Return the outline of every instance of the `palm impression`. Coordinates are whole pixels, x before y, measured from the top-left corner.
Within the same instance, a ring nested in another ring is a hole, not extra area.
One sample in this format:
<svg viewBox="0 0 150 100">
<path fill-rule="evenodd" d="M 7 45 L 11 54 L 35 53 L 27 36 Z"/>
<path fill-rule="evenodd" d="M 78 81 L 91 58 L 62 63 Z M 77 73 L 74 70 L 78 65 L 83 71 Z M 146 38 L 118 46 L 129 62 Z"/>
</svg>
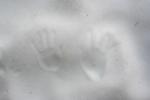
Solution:
<svg viewBox="0 0 150 100">
<path fill-rule="evenodd" d="M 124 66 L 123 63 L 124 62 L 121 50 L 120 45 L 116 38 L 111 34 L 104 34 L 100 39 L 98 43 L 94 46 L 91 47 L 89 51 L 88 49 L 84 54 L 83 61 L 84 62 L 82 66 L 82 67 L 84 71 L 90 79 L 94 81 L 98 81 L 104 78 L 109 77 L 115 77 L 121 75 L 120 73 L 122 73 L 123 67 Z"/>
<path fill-rule="evenodd" d="M 57 71 L 58 69 L 59 63 L 60 65 L 61 58 L 59 52 L 59 50 L 54 46 L 56 46 L 55 42 L 56 44 L 55 39 L 55 35 L 56 35 L 54 31 L 49 31 L 45 29 L 41 30 L 40 30 L 33 34 L 33 36 L 31 36 L 31 39 L 32 45 L 35 51 L 41 67 L 43 67 L 41 68 L 47 71 Z"/>
</svg>

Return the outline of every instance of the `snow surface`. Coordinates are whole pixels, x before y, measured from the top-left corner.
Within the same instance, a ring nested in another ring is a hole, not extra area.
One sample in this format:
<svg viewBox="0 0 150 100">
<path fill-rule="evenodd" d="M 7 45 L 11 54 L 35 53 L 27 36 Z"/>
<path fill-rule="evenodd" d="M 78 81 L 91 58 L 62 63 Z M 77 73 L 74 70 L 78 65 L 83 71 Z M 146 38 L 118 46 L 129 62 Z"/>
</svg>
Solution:
<svg viewBox="0 0 150 100">
<path fill-rule="evenodd" d="M 149 13 L 150 1 L 148 0 L 140 1 L 142 0 L 66 0 L 1 0 L 0 3 L 0 75 L 0 100 L 150 100 L 150 91 L 149 62 L 150 56 L 149 49 L 150 35 L 149 37 L 150 27 L 150 17 Z"/>
</svg>

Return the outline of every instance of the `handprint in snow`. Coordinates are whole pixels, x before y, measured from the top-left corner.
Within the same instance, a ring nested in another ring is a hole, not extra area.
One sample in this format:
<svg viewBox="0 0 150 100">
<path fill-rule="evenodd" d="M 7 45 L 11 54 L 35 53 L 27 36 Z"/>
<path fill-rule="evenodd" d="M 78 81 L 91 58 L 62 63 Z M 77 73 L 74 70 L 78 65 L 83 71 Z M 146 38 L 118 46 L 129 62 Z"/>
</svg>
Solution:
<svg viewBox="0 0 150 100">
<path fill-rule="evenodd" d="M 59 52 L 59 50 L 54 46 L 56 46 L 55 42 L 56 44 L 55 37 L 55 31 L 50 31 L 43 29 L 41 30 L 40 30 L 33 34 L 33 36 L 31 36 L 31 39 L 32 45 L 36 53 L 38 60 L 40 64 L 41 68 L 47 71 L 54 71 L 54 72 L 58 70 L 59 69 L 58 65 L 59 66 L 61 58 Z"/>
<path fill-rule="evenodd" d="M 121 74 L 119 73 L 123 72 L 124 65 L 124 61 L 119 43 L 115 37 L 111 34 L 105 34 L 101 36 L 99 42 L 95 44 L 94 39 L 90 42 L 93 42 L 91 47 L 90 50 L 86 50 L 84 53 L 83 62 L 82 67 L 84 71 L 91 80 L 96 81 L 100 81 L 100 80 L 110 76 L 111 77 L 116 77 L 116 75 L 120 74 L 121 77 Z"/>
</svg>

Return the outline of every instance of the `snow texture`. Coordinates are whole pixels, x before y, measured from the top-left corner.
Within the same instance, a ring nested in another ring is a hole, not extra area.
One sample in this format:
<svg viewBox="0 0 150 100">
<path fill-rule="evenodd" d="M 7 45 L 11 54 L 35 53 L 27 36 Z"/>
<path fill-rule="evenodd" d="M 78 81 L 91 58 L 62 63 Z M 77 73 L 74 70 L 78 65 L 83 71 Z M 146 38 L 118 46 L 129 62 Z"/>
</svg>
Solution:
<svg viewBox="0 0 150 100">
<path fill-rule="evenodd" d="M 0 3 L 0 75 L 0 100 L 150 100 L 150 92 L 149 61 L 150 57 L 149 52 L 149 47 L 150 17 L 149 12 L 150 2 L 147 0 L 142 1 L 138 0 L 63 0 L 1 0 Z"/>
</svg>

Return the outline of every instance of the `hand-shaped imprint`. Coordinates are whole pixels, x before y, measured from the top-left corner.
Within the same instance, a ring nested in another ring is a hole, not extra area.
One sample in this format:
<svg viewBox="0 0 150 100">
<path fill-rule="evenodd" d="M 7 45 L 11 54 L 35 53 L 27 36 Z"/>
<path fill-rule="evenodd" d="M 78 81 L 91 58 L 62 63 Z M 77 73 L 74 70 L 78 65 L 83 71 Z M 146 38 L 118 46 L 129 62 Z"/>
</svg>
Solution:
<svg viewBox="0 0 150 100">
<path fill-rule="evenodd" d="M 84 71 L 91 80 L 97 81 L 103 78 L 108 77 L 116 77 L 116 75 L 120 74 L 121 71 L 123 71 L 123 60 L 124 62 L 122 55 L 121 48 L 119 47 L 119 43 L 115 37 L 114 38 L 113 34 L 103 34 L 105 35 L 101 36 L 99 41 L 97 45 L 96 43 L 96 46 L 92 46 L 89 51 L 88 49 L 87 52 L 84 52 L 84 58 L 83 56 L 84 65 L 83 63 L 82 67 Z"/>
<path fill-rule="evenodd" d="M 58 67 L 60 63 L 60 58 L 61 60 L 59 53 L 57 52 L 59 52 L 57 48 L 53 47 L 56 45 L 55 42 L 55 32 L 53 31 L 50 32 L 44 29 L 42 30 L 41 30 L 33 34 L 33 36 L 31 38 L 32 45 L 37 55 L 37 57 L 39 61 L 40 65 L 42 68 L 43 69 L 47 71 L 57 71 L 58 69 Z"/>
</svg>

